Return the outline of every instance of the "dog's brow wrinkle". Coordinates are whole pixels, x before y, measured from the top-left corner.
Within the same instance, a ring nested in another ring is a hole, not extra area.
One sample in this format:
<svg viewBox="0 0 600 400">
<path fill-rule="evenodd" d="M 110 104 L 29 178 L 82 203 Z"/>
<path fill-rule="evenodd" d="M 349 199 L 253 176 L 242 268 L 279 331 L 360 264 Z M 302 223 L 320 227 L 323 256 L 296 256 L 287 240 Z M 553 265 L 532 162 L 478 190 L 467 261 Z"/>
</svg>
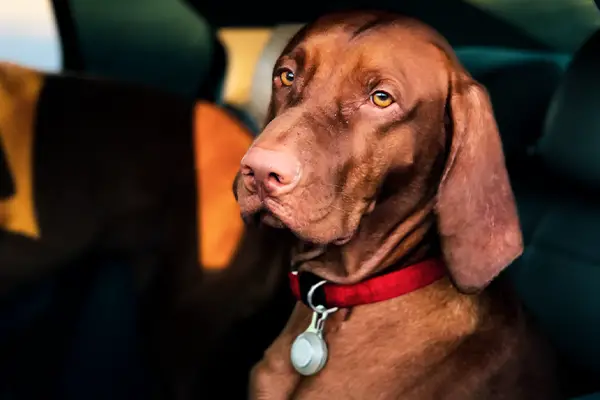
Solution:
<svg viewBox="0 0 600 400">
<path fill-rule="evenodd" d="M 302 77 L 304 86 L 305 86 L 309 85 L 315 76 L 317 71 L 317 65 L 312 65 L 308 67 L 303 67 L 303 75 Z"/>
<path fill-rule="evenodd" d="M 382 17 L 377 17 L 367 22 L 355 30 L 351 35 L 350 40 L 354 40 L 363 33 L 364 33 L 376 27 L 388 24 L 392 21 L 388 18 Z"/>
<path fill-rule="evenodd" d="M 292 107 L 297 106 L 303 102 L 305 98 L 303 90 L 299 90 L 290 93 L 287 98 L 287 103 L 288 107 Z"/>
</svg>

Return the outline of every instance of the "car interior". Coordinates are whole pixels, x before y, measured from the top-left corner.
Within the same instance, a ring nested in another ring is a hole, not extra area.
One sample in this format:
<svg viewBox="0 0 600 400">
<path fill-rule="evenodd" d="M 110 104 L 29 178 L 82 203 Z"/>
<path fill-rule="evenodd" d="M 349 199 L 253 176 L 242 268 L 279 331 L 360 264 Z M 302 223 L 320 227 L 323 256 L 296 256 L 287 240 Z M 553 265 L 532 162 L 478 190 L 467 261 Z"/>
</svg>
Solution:
<svg viewBox="0 0 600 400">
<path fill-rule="evenodd" d="M 8 61 L 52 74 L 41 91 L 35 130 L 41 141 L 35 151 L 42 156 L 36 174 L 45 215 L 40 212 L 45 239 L 34 243 L 6 221 L 19 182 L 6 166 L 10 159 L 0 150 L 0 271 L 0 281 L 20 277 L 20 271 L 51 263 L 47 273 L 18 285 L 0 286 L 0 399 L 30 398 L 32 386 L 42 387 L 63 399 L 145 398 L 144 360 L 137 352 L 136 306 L 141 300 L 136 296 L 129 259 L 118 252 L 141 228 L 133 229 L 103 248 L 118 249 L 99 259 L 90 244 L 105 232 L 100 229 L 79 229 L 85 221 L 96 228 L 104 217 L 93 208 L 98 204 L 98 192 L 69 198 L 72 188 L 86 181 L 85 173 L 108 182 L 131 164 L 115 163 L 105 175 L 92 167 L 75 171 L 71 166 L 111 159 L 112 148 L 121 147 L 124 157 L 146 140 L 143 163 L 172 161 L 173 171 L 151 170 L 157 180 L 178 173 L 182 196 L 195 197 L 196 178 L 177 159 L 193 164 L 190 143 L 169 129 L 158 129 L 171 123 L 187 132 L 193 102 L 212 103 L 228 111 L 248 133 L 245 144 L 261 131 L 270 95 L 273 64 L 289 39 L 305 24 L 324 12 L 340 9 L 373 8 L 373 4 L 361 0 L 270 5 L 253 2 L 233 4 L 192 0 L 117 1 L 113 0 L 25 0 L 18 6 L 0 5 L 0 61 Z M 600 108 L 600 4 L 589 1 L 561 0 L 530 1 L 518 0 L 409 0 L 379 3 L 376 8 L 397 11 L 427 22 L 445 36 L 473 77 L 487 88 L 493 104 L 524 234 L 525 253 L 505 271 L 525 307 L 559 352 L 562 376 L 571 399 L 600 399 L 600 299 L 595 294 L 600 286 Z M 142 231 L 149 238 L 167 226 L 161 218 L 151 219 Z M 144 167 L 127 174 L 127 184 L 147 194 L 145 185 L 137 183 Z M 140 195 L 143 212 L 152 215 L 157 206 Z M 89 152 L 81 137 L 102 148 L 103 157 Z M 117 209 L 124 215 L 137 212 L 137 203 Z M 0 145 L 10 146 L 10 133 L 0 131 Z M 179 208 L 195 216 L 189 201 L 181 200 Z M 100 88 L 88 76 L 111 80 Z M 178 249 L 194 239 L 182 235 Z M 117 204 L 118 190 L 105 201 Z M 9 118 L 0 109 L 0 127 Z M 248 324 L 259 324 L 266 316 L 259 315 Z M 52 196 L 55 190 L 62 190 L 61 200 Z M 248 351 L 256 358 L 264 349 Z M 227 268 L 227 260 L 213 268 Z M 167 184 L 155 193 L 167 191 Z"/>
</svg>

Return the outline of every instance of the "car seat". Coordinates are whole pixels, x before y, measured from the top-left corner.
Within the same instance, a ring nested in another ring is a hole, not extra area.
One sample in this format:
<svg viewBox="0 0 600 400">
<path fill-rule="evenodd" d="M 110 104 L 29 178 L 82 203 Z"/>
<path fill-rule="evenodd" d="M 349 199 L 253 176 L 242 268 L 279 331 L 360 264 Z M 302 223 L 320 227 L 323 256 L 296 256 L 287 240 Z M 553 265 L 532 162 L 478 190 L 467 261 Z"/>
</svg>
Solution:
<svg viewBox="0 0 600 400">
<path fill-rule="evenodd" d="M 521 218 L 525 244 L 524 254 L 507 270 L 525 304 L 560 352 L 564 362 L 566 376 L 572 395 L 600 390 L 600 341 L 600 304 L 598 294 L 600 286 L 600 115 L 600 80 L 597 75 L 600 70 L 600 30 L 590 38 L 574 56 L 551 103 L 542 136 L 510 172 Z"/>
<path fill-rule="evenodd" d="M 168 91 L 190 98 L 198 98 L 220 102 L 226 64 L 226 54 L 211 25 L 183 0 L 155 0 L 135 1 L 97 0 L 24 0 L 1 5 L 0 15 L 0 60 L 6 60 L 50 72 L 75 71 L 149 86 Z"/>
</svg>

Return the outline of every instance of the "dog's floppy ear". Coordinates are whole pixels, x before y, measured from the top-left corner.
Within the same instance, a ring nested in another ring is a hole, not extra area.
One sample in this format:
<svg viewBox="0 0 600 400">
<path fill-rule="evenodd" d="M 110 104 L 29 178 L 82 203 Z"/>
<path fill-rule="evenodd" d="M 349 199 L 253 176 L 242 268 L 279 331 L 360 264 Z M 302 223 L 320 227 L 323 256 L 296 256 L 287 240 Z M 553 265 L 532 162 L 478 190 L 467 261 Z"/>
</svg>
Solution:
<svg viewBox="0 0 600 400">
<path fill-rule="evenodd" d="M 471 78 L 465 71 L 452 78 L 447 113 L 450 118 L 450 143 L 446 164 L 439 187 L 436 210 L 442 252 L 450 274 L 458 289 L 466 293 L 476 292 L 482 289 L 516 258 L 523 252 L 522 236 L 513 194 L 506 169 L 501 141 L 489 98 L 485 89 Z"/>
</svg>

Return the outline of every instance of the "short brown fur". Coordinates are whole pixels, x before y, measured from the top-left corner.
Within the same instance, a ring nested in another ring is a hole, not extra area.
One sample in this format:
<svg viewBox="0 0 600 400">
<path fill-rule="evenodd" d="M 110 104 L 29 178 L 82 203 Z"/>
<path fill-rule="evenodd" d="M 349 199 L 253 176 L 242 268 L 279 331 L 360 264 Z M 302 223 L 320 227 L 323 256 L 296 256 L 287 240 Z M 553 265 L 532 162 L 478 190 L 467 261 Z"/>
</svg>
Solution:
<svg viewBox="0 0 600 400">
<path fill-rule="evenodd" d="M 488 95 L 460 64 L 446 41 L 430 28 L 414 20 L 386 13 L 367 12 L 328 15 L 297 33 L 276 63 L 268 124 L 251 147 L 286 153 L 298 159 L 303 171 L 298 184 L 291 192 L 273 198 L 250 190 L 244 176 L 233 184 L 243 217 L 249 221 L 267 213 L 266 222 L 291 230 L 298 239 L 291 265 L 339 284 L 348 284 L 431 257 L 442 257 L 448 268 L 448 277 L 427 287 L 389 301 L 340 310 L 327 320 L 325 335 L 330 351 L 329 362 L 317 376 L 303 377 L 294 371 L 288 358 L 292 342 L 309 324 L 311 311 L 299 302 L 283 331 L 252 371 L 250 399 L 458 399 L 558 399 L 551 358 L 506 289 L 491 281 L 522 252 L 522 239 L 514 201 L 504 164 L 501 143 Z M 389 92 L 396 102 L 383 109 L 375 107 L 369 98 L 375 89 Z M 278 77 L 282 67 L 296 74 L 291 87 L 283 86 Z"/>
</svg>

